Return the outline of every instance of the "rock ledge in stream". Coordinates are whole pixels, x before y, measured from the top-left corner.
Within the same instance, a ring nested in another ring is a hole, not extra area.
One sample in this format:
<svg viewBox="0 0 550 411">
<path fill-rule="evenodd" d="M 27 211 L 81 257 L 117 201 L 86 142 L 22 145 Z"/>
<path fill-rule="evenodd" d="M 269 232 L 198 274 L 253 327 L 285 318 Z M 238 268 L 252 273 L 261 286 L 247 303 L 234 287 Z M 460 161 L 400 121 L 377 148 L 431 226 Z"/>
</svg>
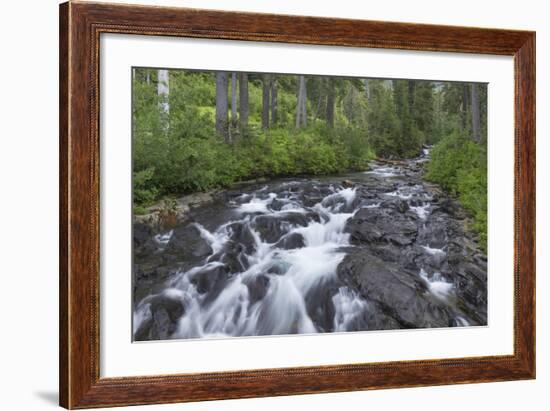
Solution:
<svg viewBox="0 0 550 411">
<path fill-rule="evenodd" d="M 353 217 L 348 220 L 345 230 L 351 234 L 351 243 L 356 244 L 385 241 L 394 243 L 400 246 L 411 245 L 415 240 L 417 231 L 416 216 L 410 212 L 403 212 L 390 207 L 386 208 L 361 208 Z"/>
<path fill-rule="evenodd" d="M 418 274 L 404 269 L 398 265 L 384 261 L 370 254 L 364 250 L 356 250 L 345 257 L 338 267 L 338 278 L 349 287 L 365 297 L 372 311 L 376 311 L 377 324 L 371 325 L 370 329 L 421 328 L 444 327 L 449 326 L 456 316 L 448 306 L 430 294 L 426 284 Z"/>
</svg>

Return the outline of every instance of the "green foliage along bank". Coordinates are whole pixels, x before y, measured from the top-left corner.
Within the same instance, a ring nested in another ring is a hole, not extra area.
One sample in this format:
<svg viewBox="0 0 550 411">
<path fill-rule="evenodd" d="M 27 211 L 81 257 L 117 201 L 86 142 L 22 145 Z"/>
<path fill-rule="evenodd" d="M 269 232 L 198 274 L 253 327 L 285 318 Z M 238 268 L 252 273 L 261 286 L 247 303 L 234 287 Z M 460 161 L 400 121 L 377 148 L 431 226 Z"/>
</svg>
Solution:
<svg viewBox="0 0 550 411">
<path fill-rule="evenodd" d="M 374 156 L 372 152 L 361 140 L 361 136 L 349 130 L 342 130 L 337 139 L 329 134 L 320 133 L 313 125 L 305 129 L 295 130 L 278 129 L 266 131 L 258 131 L 229 145 L 215 137 L 191 137 L 183 139 L 172 136 L 153 138 L 134 142 L 134 202 L 139 205 L 148 204 L 155 200 L 161 195 L 186 193 L 227 186 L 235 182 L 265 176 L 319 175 L 354 170 L 363 170 L 368 167 L 368 163 Z M 140 159 L 145 157 L 148 161 L 141 163 Z"/>
<path fill-rule="evenodd" d="M 440 115 L 438 124 L 444 137 L 435 145 L 431 153 L 431 160 L 428 164 L 426 178 L 441 185 L 445 190 L 458 197 L 463 207 L 470 212 L 473 219 L 473 227 L 478 233 L 481 246 L 487 251 L 487 126 L 486 122 L 487 102 L 486 86 L 476 84 L 466 85 L 462 83 L 445 84 L 442 90 L 441 102 L 445 109 Z M 475 104 L 478 104 L 479 112 L 475 114 Z"/>
</svg>

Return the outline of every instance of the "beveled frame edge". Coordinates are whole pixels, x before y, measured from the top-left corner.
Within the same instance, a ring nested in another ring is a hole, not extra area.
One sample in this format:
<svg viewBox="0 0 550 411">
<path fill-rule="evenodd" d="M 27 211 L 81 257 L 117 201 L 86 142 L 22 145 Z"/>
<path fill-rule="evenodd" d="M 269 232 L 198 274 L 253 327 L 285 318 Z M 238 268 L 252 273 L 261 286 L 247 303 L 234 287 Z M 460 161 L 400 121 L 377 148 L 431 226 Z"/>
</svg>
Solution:
<svg viewBox="0 0 550 411">
<path fill-rule="evenodd" d="M 535 32 L 355 20 L 214 11 L 192 9 L 81 2 L 60 4 L 60 239 L 60 348 L 59 375 L 60 405 L 69 409 L 314 393 L 529 379 L 535 378 Z M 515 154 L 514 355 L 451 359 L 409 361 L 193 374 L 114 378 L 100 378 L 99 364 L 99 43 L 100 33 L 114 33 L 263 41 L 434 51 L 494 54 L 514 56 L 515 86 Z"/>
</svg>

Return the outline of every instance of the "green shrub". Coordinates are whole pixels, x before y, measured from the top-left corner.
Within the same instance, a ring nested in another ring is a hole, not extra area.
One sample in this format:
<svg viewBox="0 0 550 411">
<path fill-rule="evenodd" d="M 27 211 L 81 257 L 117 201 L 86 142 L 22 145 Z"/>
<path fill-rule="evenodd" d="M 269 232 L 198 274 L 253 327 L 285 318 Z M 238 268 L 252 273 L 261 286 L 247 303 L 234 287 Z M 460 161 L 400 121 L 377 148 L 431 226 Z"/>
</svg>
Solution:
<svg viewBox="0 0 550 411">
<path fill-rule="evenodd" d="M 158 194 L 158 189 L 154 185 L 150 184 L 154 174 L 154 168 L 150 167 L 149 168 L 133 173 L 133 190 L 134 202 L 141 204 L 150 204 L 157 198 Z"/>
<path fill-rule="evenodd" d="M 431 152 L 431 160 L 428 164 L 426 178 L 441 185 L 445 189 L 459 198 L 461 203 L 472 215 L 474 222 L 474 228 L 479 234 L 481 246 L 486 250 L 487 242 L 487 155 L 485 146 L 477 144 L 470 139 L 459 134 L 454 133 L 440 141 Z"/>
<path fill-rule="evenodd" d="M 217 137 L 202 137 L 182 136 L 176 132 L 152 134 L 135 133 L 134 142 L 134 202 L 139 205 L 148 204 L 162 195 L 207 190 L 214 188 L 227 186 L 237 181 L 262 176 L 272 177 L 307 174 L 316 175 L 352 170 L 364 170 L 374 156 L 362 134 L 352 129 L 335 130 L 331 133 L 320 132 L 316 126 L 299 130 L 283 128 L 258 131 L 252 128 L 245 138 L 240 138 L 232 144 L 227 144 Z"/>
</svg>

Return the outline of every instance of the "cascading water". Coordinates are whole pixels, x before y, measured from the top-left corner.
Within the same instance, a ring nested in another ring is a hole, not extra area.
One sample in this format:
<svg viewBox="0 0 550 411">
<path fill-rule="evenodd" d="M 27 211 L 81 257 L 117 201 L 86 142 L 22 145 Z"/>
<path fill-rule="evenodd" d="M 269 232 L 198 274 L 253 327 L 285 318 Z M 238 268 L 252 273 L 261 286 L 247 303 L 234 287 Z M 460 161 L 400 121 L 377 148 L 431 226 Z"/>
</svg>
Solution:
<svg viewBox="0 0 550 411">
<path fill-rule="evenodd" d="M 184 303 L 185 311 L 172 338 L 213 337 L 299 333 L 312 333 L 323 331 L 309 316 L 307 297 L 328 284 L 340 286 L 339 296 L 351 295 L 351 291 L 339 283 L 336 273 L 337 267 L 345 255 L 341 248 L 349 245 L 349 234 L 344 232 L 345 224 L 354 212 L 352 205 L 356 197 L 354 188 L 335 189 L 312 207 L 304 207 L 289 190 L 277 194 L 260 190 L 252 195 L 244 195 L 235 199 L 234 219 L 211 232 L 195 222 L 201 236 L 213 250 L 203 264 L 178 274 L 169 284 L 169 290 L 175 290 L 170 297 L 179 299 Z M 196 276 L 222 267 L 223 263 L 214 261 L 232 239 L 235 227 L 250 234 L 253 241 L 250 254 L 243 251 L 244 271 L 232 273 L 222 290 L 202 293 L 197 289 Z M 336 328 L 340 331 L 345 331 L 347 318 L 360 315 L 357 310 L 352 314 L 348 313 L 350 302 L 344 297 L 334 299 Z M 263 238 L 257 227 L 257 221 L 271 219 L 281 233 L 278 242 L 270 242 Z M 141 302 L 136 311 L 135 324 L 136 330 L 147 317 L 144 313 L 149 302 L 146 298 Z M 250 295 L 250 283 L 255 287 L 259 281 L 263 283 L 259 287 L 266 288 L 265 295 L 259 301 Z M 357 301 L 353 306 L 357 309 L 366 310 L 367 304 L 356 295 L 352 298 Z M 283 246 L 285 239 L 298 238 L 300 247 Z M 294 224 L 286 220 L 292 213 L 302 217 Z M 274 200 L 283 206 L 273 208 Z M 159 241 L 168 237 L 159 235 Z"/>
<path fill-rule="evenodd" d="M 395 315 L 387 320 L 386 301 L 381 301 L 371 285 L 364 288 L 361 284 L 369 279 L 365 273 L 358 283 L 340 271 L 351 250 L 373 256 L 377 262 L 380 246 L 385 254 L 391 250 L 411 255 L 416 271 L 406 268 L 412 263 L 403 263 L 413 288 L 424 289 L 417 297 L 429 296 L 427 311 L 443 310 L 451 326 L 466 326 L 476 322 L 462 310 L 456 310 L 457 286 L 433 268 L 446 269 L 447 252 L 443 248 L 448 238 L 436 235 L 440 217 L 430 217 L 436 208 L 432 193 L 428 192 L 419 178 L 411 179 L 411 169 L 427 159 L 428 151 L 420 158 L 402 165 L 377 165 L 369 173 L 358 174 L 361 183 L 344 183 L 340 180 L 298 181 L 278 182 L 229 197 L 222 208 L 223 223 L 206 228 L 211 218 L 204 218 L 187 224 L 184 229 L 176 228 L 153 236 L 157 249 L 148 259 L 162 257 L 169 261 L 176 260 L 185 252 L 191 262 L 175 270 L 158 290 L 158 285 L 135 303 L 133 324 L 135 338 L 139 340 L 171 338 L 217 338 L 233 336 L 272 335 L 304 333 L 358 331 L 373 329 L 410 327 L 409 323 Z M 404 220 L 404 235 L 389 224 L 397 218 Z M 361 238 L 349 225 L 352 220 L 366 233 Z"/>
</svg>

